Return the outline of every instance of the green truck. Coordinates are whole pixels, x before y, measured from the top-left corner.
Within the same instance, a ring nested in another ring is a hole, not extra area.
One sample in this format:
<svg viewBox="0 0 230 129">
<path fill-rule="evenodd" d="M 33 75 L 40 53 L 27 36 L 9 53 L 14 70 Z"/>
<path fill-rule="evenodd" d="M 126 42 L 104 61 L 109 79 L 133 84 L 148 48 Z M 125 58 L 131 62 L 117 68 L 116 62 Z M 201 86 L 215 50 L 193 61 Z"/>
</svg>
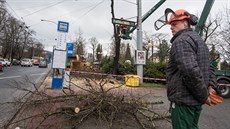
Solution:
<svg viewBox="0 0 230 129">
<path fill-rule="evenodd" d="M 230 71 L 222 70 L 215 70 L 215 73 L 217 77 L 217 81 L 219 84 L 219 85 L 221 92 L 221 96 L 225 98 L 229 98 L 230 96 Z"/>
</svg>

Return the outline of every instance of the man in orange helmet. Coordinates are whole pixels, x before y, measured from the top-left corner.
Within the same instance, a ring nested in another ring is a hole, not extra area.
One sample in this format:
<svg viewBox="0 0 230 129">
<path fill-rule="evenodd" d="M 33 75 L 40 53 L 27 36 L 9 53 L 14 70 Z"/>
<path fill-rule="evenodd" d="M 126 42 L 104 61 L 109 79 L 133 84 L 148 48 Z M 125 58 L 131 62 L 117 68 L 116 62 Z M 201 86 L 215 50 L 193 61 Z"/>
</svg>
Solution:
<svg viewBox="0 0 230 129">
<path fill-rule="evenodd" d="M 172 118 L 172 123 L 173 129 L 198 129 L 198 123 L 200 114 L 202 109 L 202 105 L 207 101 L 209 101 L 209 94 L 208 90 L 209 78 L 210 73 L 209 68 L 210 63 L 209 58 L 209 51 L 207 46 L 202 39 L 197 33 L 192 30 L 191 26 L 196 25 L 197 21 L 197 17 L 182 9 L 176 10 L 175 12 L 170 9 L 165 9 L 165 19 L 167 24 L 171 26 L 171 31 L 173 36 L 170 41 L 172 44 L 170 52 L 169 62 L 166 70 L 167 82 L 167 94 L 168 98 L 171 103 L 170 109 Z"/>
</svg>

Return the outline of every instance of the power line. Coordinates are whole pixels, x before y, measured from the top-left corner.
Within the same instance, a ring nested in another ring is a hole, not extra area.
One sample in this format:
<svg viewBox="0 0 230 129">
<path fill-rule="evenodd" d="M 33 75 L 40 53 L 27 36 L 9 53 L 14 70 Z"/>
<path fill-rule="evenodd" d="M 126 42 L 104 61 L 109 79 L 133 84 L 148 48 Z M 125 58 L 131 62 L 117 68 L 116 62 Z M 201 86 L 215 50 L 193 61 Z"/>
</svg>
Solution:
<svg viewBox="0 0 230 129">
<path fill-rule="evenodd" d="M 60 17 L 64 15 L 72 13 L 78 10 L 82 10 L 80 11 L 93 7 L 95 5 L 91 5 L 83 8 L 77 9 L 75 9 L 73 10 L 64 14 L 51 18 L 48 20 L 52 20 Z"/>
<path fill-rule="evenodd" d="M 80 19 L 82 17 L 86 16 L 87 14 L 93 10 L 98 6 L 104 2 L 106 0 L 103 0 L 97 4 L 85 13 L 78 18 Z"/>
<path fill-rule="evenodd" d="M 43 5 L 29 6 L 31 7 L 21 8 L 16 8 L 15 11 L 22 10 L 30 9 L 33 8 L 42 7 L 46 7 L 47 5 L 47 3 Z M 54 4 L 52 3 L 48 5 Z"/>
<path fill-rule="evenodd" d="M 63 1 L 58 2 L 52 5 L 46 7 L 38 10 L 32 13 L 26 15 L 21 18 L 24 18 L 28 16 L 32 15 L 39 12 L 52 7 L 61 3 L 65 2 L 67 0 L 63 0 Z"/>
<path fill-rule="evenodd" d="M 7 5 L 13 12 L 19 19 L 22 19 L 18 16 L 20 15 L 17 15 L 17 14 L 14 10 L 9 4 L 9 3 L 5 1 Z"/>
<path fill-rule="evenodd" d="M 131 4 L 138 5 L 136 3 L 126 0 L 122 0 L 123 1 Z"/>
</svg>

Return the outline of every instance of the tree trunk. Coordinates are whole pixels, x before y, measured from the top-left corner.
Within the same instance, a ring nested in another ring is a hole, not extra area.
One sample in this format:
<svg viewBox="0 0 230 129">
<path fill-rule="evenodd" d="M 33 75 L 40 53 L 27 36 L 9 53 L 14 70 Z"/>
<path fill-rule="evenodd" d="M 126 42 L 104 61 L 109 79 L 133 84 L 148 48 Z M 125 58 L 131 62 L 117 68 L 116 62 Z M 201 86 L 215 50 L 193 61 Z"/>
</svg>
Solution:
<svg viewBox="0 0 230 129">
<path fill-rule="evenodd" d="M 113 62 L 114 60 L 113 64 L 114 68 L 113 69 L 113 74 L 118 74 L 118 69 L 119 65 L 118 61 L 119 63 L 120 48 L 120 42 L 121 40 L 117 32 L 117 29 L 115 24 L 113 24 L 114 30 L 115 45 L 115 56 Z M 114 0 L 111 0 L 111 8 L 112 18 L 115 18 L 114 11 Z"/>
</svg>

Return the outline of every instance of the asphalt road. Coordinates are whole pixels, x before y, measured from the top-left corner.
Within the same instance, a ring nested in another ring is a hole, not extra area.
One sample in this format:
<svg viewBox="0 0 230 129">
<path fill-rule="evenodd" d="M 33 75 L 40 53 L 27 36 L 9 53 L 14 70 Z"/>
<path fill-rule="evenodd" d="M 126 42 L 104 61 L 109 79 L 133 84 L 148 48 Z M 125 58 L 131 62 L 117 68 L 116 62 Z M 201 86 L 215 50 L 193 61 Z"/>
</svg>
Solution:
<svg viewBox="0 0 230 129">
<path fill-rule="evenodd" d="M 206 106 L 208 105 L 203 106 L 203 110 L 200 119 L 200 129 L 230 129 L 230 98 L 226 98 L 228 99 L 224 99 L 223 103 L 220 104 L 215 106 Z"/>
<path fill-rule="evenodd" d="M 26 92 L 19 89 L 24 88 L 32 90 L 34 89 L 34 84 L 38 87 L 41 80 L 43 79 L 50 69 L 50 67 L 46 68 L 38 68 L 38 66 L 28 67 L 14 66 L 10 66 L 12 67 L 5 67 L 3 72 L 0 72 L 0 119 L 0 128 L 2 127 L 3 123 L 10 119 L 13 115 L 15 112 L 15 108 L 18 106 L 7 102 L 15 102 L 16 100 L 21 98 Z"/>
</svg>

